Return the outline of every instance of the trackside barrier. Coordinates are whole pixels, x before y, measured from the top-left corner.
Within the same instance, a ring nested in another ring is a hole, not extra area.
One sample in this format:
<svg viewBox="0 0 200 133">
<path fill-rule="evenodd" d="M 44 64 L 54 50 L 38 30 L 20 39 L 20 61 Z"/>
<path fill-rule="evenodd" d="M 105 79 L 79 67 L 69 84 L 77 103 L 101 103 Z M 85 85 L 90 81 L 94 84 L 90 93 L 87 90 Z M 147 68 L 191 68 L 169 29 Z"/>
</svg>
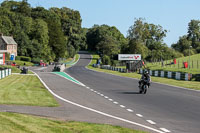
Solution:
<svg viewBox="0 0 200 133">
<path fill-rule="evenodd" d="M 2 79 L 12 74 L 12 72 L 10 68 L 6 69 L 7 68 L 0 68 L 0 79 Z"/>
<path fill-rule="evenodd" d="M 100 66 L 101 69 L 105 69 L 115 71 L 121 72 L 125 73 L 126 71 L 126 69 L 122 68 L 113 67 L 109 65 L 104 65 Z"/>
<path fill-rule="evenodd" d="M 148 71 L 151 76 L 162 77 L 170 78 L 179 80 L 183 80 L 187 81 L 191 80 L 193 75 L 188 73 L 176 72 L 166 71 L 152 70 L 148 70 Z M 141 74 L 144 73 L 144 69 L 140 69 L 139 73 Z"/>
</svg>

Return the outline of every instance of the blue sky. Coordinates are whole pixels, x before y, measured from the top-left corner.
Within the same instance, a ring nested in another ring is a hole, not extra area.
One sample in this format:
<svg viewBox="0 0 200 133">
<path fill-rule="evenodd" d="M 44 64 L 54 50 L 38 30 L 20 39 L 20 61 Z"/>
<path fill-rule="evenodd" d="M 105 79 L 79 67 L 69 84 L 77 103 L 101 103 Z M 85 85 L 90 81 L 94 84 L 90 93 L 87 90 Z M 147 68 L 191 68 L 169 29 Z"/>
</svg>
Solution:
<svg viewBox="0 0 200 133">
<path fill-rule="evenodd" d="M 134 24 L 135 18 L 145 18 L 147 23 L 152 23 L 157 25 L 161 25 L 164 29 L 168 30 L 167 37 L 165 37 L 164 41 L 169 47 L 173 43 L 177 42 L 180 36 L 187 34 L 188 24 L 192 19 L 200 20 L 200 0 L 28 0 L 32 7 L 41 6 L 47 8 L 54 7 L 58 7 L 60 8 L 64 6 L 79 11 L 81 15 L 82 19 L 82 26 L 84 27 L 91 28 L 95 24 L 106 24 L 110 26 L 116 26 L 121 32 L 125 37 L 127 34 L 127 32 L 130 26 Z"/>
</svg>

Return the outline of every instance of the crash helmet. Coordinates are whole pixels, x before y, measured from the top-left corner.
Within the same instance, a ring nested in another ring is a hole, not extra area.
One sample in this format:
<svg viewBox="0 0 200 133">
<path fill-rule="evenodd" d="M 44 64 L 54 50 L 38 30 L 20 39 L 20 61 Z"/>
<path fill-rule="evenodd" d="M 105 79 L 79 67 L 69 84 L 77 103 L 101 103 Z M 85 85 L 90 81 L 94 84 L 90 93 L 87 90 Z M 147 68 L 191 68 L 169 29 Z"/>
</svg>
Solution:
<svg viewBox="0 0 200 133">
<path fill-rule="evenodd" d="M 148 71 L 146 69 L 144 72 L 145 77 L 146 76 L 148 75 Z"/>
</svg>

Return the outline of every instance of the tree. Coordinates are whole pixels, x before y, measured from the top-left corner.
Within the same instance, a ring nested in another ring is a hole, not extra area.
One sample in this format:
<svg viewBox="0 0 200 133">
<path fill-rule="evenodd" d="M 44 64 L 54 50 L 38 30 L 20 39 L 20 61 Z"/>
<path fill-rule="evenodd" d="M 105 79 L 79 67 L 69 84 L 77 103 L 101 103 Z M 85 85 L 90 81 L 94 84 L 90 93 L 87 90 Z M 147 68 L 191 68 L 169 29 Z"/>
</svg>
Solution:
<svg viewBox="0 0 200 133">
<path fill-rule="evenodd" d="M 65 7 L 61 8 L 52 8 L 48 10 L 42 7 L 31 8 L 27 0 L 23 0 L 19 2 L 10 0 L 5 0 L 7 1 L 2 2 L 0 8 L 0 32 L 2 32 L 6 35 L 12 35 L 18 44 L 18 56 L 27 56 L 32 57 L 36 62 L 40 59 L 47 61 L 57 60 L 58 62 L 59 58 L 68 57 L 73 57 L 80 48 L 86 48 L 86 37 L 85 35 L 87 31 L 81 29 L 81 17 L 79 11 L 75 11 L 71 9 Z"/>
<path fill-rule="evenodd" d="M 79 11 L 75 11 L 71 9 L 64 7 L 60 9 L 58 8 L 51 8 L 50 11 L 56 14 L 60 19 L 62 30 L 67 38 L 67 47 L 71 47 L 70 48 L 74 47 L 75 52 L 79 51 L 79 50 L 83 44 L 84 43 L 86 43 L 83 41 L 86 41 L 85 37 L 82 35 L 81 20 L 82 22 L 81 17 Z M 74 53 L 68 51 L 69 57 L 73 56 L 75 55 L 70 55 L 70 53 Z"/>
<path fill-rule="evenodd" d="M 140 18 L 134 22 L 134 25 L 130 26 L 129 30 L 128 30 L 129 48 L 128 46 L 129 52 L 130 53 L 135 53 L 142 54 L 144 60 L 150 54 L 148 54 L 149 49 L 150 51 L 157 51 L 162 50 L 166 45 L 167 44 L 163 43 L 163 39 L 166 35 L 167 30 L 163 30 L 163 28 L 159 25 L 149 24 L 146 22 L 144 22 L 144 19 Z M 153 58 L 160 58 L 158 51 L 156 54 L 156 52 L 155 53 L 150 55 L 155 57 Z M 147 53 L 145 53 L 146 51 Z"/>
<path fill-rule="evenodd" d="M 48 20 L 48 25 L 49 41 L 49 45 L 51 48 L 52 55 L 53 53 L 55 56 L 55 61 L 57 61 L 60 59 L 58 58 L 63 58 L 65 55 L 66 47 L 65 38 L 61 28 L 60 24 L 55 21 L 51 19 L 52 20 Z"/>
<path fill-rule="evenodd" d="M 8 35 L 12 32 L 13 28 L 13 25 L 9 18 L 6 16 L 0 16 L 0 32 L 6 35 Z"/>
<path fill-rule="evenodd" d="M 28 0 L 22 0 L 22 3 L 21 1 L 17 9 L 16 10 L 17 12 L 24 16 L 30 17 L 31 15 L 31 8 L 29 2 L 28 4 Z"/>
<path fill-rule="evenodd" d="M 50 48 L 48 44 L 49 44 L 48 26 L 48 25 L 44 20 L 40 19 L 36 19 L 34 22 L 32 29 L 32 34 L 31 32 L 30 37 L 32 41 L 33 42 L 31 42 L 33 46 L 35 51 L 33 51 L 32 57 L 41 59 L 47 61 L 53 61 L 53 58 L 51 56 Z"/>
<path fill-rule="evenodd" d="M 106 37 L 108 41 L 110 37 L 110 40 L 114 40 L 115 42 L 116 47 L 120 48 L 119 49 L 119 51 L 120 53 L 122 48 L 124 48 L 124 50 L 127 46 L 127 40 L 116 27 L 113 26 L 111 27 L 107 25 L 103 25 L 99 26 L 100 25 L 94 25 L 93 27 L 89 29 L 86 35 L 87 39 L 88 49 L 94 51 L 98 50 L 97 49 L 97 45 L 102 41 L 106 41 L 105 40 Z"/>
<path fill-rule="evenodd" d="M 191 20 L 191 21 L 188 25 L 188 33 L 187 37 L 188 35 L 188 40 L 191 40 L 192 42 L 192 47 L 195 48 L 200 47 L 200 21 L 198 20 Z"/>
<path fill-rule="evenodd" d="M 148 49 L 143 43 L 136 40 L 132 40 L 134 39 L 130 40 L 128 45 L 129 47 L 129 53 L 132 54 L 141 54 L 142 58 L 145 59 L 148 55 Z"/>
<path fill-rule="evenodd" d="M 110 56 L 111 57 L 116 54 L 119 54 L 120 50 L 120 47 L 117 46 L 120 46 L 116 43 L 119 43 L 111 37 L 107 36 L 104 36 L 100 42 L 98 43 L 96 47 L 98 51 L 104 55 Z"/>
<path fill-rule="evenodd" d="M 176 44 L 172 44 L 172 46 L 171 47 L 180 52 L 182 52 L 187 49 L 189 49 L 192 44 L 192 41 L 188 40 L 188 38 L 185 34 L 185 36 L 180 37 L 178 42 Z"/>
</svg>

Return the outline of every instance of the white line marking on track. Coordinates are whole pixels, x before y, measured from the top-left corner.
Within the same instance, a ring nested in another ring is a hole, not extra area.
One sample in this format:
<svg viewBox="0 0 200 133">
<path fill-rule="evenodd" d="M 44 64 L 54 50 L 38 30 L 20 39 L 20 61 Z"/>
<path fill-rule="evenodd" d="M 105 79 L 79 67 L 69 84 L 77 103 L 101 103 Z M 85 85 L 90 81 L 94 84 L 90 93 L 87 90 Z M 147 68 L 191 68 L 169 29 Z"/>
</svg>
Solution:
<svg viewBox="0 0 200 133">
<path fill-rule="evenodd" d="M 90 87 L 85 87 L 88 89 L 90 89 Z"/>
<path fill-rule="evenodd" d="M 135 114 L 139 117 L 143 117 L 143 115 L 139 114 Z"/>
<path fill-rule="evenodd" d="M 110 97 L 104 96 L 104 98 L 108 99 Z"/>
<path fill-rule="evenodd" d="M 151 120 L 145 120 L 151 124 L 157 124 Z"/>
<path fill-rule="evenodd" d="M 142 127 L 159 133 L 164 133 L 164 132 L 154 128 L 147 126 L 146 126 L 142 124 L 138 123 L 122 118 L 108 114 L 94 109 L 78 104 L 63 98 L 56 94 L 50 89 L 49 88 L 39 76 L 39 75 L 35 73 L 45 87 L 50 93 L 59 99 L 63 101 L 76 106 L 90 111 L 100 114 L 104 116 L 105 116 L 118 120 L 128 123 Z"/>
<path fill-rule="evenodd" d="M 89 90 L 93 91 L 95 90 L 91 89 Z"/>
<path fill-rule="evenodd" d="M 102 97 L 105 95 L 101 94 Z"/>
<path fill-rule="evenodd" d="M 113 102 L 114 104 L 118 104 L 118 102 Z"/>
<path fill-rule="evenodd" d="M 165 128 L 160 128 L 161 130 L 167 133 L 172 132 L 170 131 Z"/>
<path fill-rule="evenodd" d="M 109 99 L 109 101 L 113 101 L 113 99 Z"/>
<path fill-rule="evenodd" d="M 124 105 L 120 105 L 120 107 L 125 108 L 125 106 Z"/>
<path fill-rule="evenodd" d="M 135 112 L 133 110 L 129 109 L 127 109 L 127 111 L 131 112 Z"/>
</svg>

